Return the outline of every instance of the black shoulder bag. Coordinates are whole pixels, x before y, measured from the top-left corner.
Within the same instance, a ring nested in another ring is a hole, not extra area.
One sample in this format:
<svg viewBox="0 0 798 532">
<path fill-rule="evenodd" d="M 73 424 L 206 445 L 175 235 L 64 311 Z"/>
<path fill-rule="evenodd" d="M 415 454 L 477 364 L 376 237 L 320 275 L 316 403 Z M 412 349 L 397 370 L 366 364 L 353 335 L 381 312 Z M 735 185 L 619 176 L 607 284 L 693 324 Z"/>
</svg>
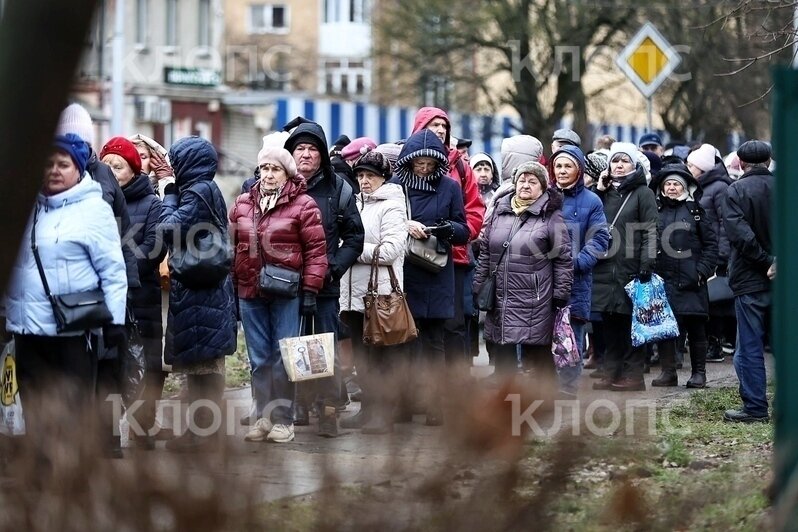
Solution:
<svg viewBox="0 0 798 532">
<path fill-rule="evenodd" d="M 292 269 L 266 263 L 263 259 L 260 247 L 260 237 L 258 233 L 258 228 L 259 224 L 257 216 L 257 206 L 253 204 L 253 229 L 256 242 L 256 248 L 258 257 L 262 264 L 261 269 L 259 273 L 258 284 L 259 289 L 262 293 L 280 297 L 293 298 L 298 296 L 301 278 L 301 273 Z"/>
<path fill-rule="evenodd" d="M 531 216 L 527 216 L 520 224 L 517 228 L 516 231 L 509 235 L 508 239 L 502 244 L 503 248 L 495 266 L 491 269 L 488 276 L 478 292 L 476 301 L 478 309 L 482 311 L 491 311 L 495 308 L 496 288 L 496 275 L 500 264 L 505 254 L 509 248 L 510 242 L 514 236 L 518 233 L 523 225 Z"/>
<path fill-rule="evenodd" d="M 57 333 L 74 332 L 80 332 L 101 327 L 112 322 L 112 316 L 105 302 L 103 290 L 99 287 L 95 290 L 57 295 L 53 295 L 50 290 L 38 251 L 35 234 L 38 217 L 38 205 L 34 213 L 33 225 L 31 231 L 31 244 L 32 250 L 45 292 L 52 306 L 56 324 Z"/>
<path fill-rule="evenodd" d="M 232 251 L 229 243 L 229 239 L 223 223 L 219 218 L 211 204 L 199 193 L 189 189 L 188 192 L 197 196 L 208 208 L 215 227 L 217 231 L 206 230 L 195 242 L 181 242 L 182 246 L 174 248 L 168 260 L 171 275 L 187 287 L 200 289 L 213 287 L 219 284 L 230 272 L 232 264 Z"/>
</svg>

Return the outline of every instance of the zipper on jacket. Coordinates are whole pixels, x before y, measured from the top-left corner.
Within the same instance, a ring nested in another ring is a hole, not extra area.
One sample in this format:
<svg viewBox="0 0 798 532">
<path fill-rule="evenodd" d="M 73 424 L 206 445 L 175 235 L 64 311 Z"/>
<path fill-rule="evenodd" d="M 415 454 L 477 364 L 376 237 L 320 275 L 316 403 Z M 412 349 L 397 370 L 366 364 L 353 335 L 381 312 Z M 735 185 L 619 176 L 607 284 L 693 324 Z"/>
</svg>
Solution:
<svg viewBox="0 0 798 532">
<path fill-rule="evenodd" d="M 503 341 L 505 337 L 504 331 L 505 327 L 506 301 L 507 297 L 507 282 L 509 270 L 510 252 L 509 245 L 510 247 L 509 236 L 514 234 L 516 226 L 519 222 L 521 216 L 516 216 L 508 234 L 508 239 L 506 240 L 508 249 L 505 255 L 504 266 L 505 291 L 503 304 L 501 306 L 500 318 L 501 320 L 501 332 L 500 336 Z"/>
</svg>

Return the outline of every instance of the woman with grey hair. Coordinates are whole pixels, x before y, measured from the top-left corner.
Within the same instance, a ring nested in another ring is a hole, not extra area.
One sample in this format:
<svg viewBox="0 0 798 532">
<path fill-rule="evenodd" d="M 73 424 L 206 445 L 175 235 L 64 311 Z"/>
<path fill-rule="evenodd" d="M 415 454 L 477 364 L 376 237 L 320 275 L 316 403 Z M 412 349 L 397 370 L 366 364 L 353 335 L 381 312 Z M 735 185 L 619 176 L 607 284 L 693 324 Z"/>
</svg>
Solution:
<svg viewBox="0 0 798 532">
<path fill-rule="evenodd" d="M 491 309 L 487 311 L 484 334 L 489 354 L 495 359 L 497 374 L 513 374 L 516 369 L 516 346 L 521 345 L 522 360 L 530 362 L 537 370 L 538 377 L 545 376 L 553 382 L 556 377 L 551 348 L 555 311 L 567 305 L 570 297 L 573 275 L 570 238 L 561 214 L 562 196 L 556 189 L 549 189 L 547 170 L 537 162 L 531 161 L 517 166 L 514 178 L 514 191 L 500 199 L 486 224 L 474 281 L 474 292 L 478 294 L 491 275 L 495 275 L 495 291 Z"/>
</svg>

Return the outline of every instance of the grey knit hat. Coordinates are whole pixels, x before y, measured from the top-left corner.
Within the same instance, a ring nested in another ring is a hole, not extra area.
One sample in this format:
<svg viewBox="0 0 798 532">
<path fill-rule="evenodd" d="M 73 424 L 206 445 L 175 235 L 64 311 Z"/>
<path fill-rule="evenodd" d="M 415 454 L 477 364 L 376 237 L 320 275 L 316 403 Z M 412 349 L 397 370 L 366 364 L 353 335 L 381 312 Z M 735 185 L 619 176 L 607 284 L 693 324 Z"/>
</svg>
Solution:
<svg viewBox="0 0 798 532">
<path fill-rule="evenodd" d="M 548 186 L 548 175 L 545 167 L 539 163 L 534 161 L 530 161 L 520 164 L 515 170 L 513 176 L 513 184 L 515 184 L 519 175 L 523 173 L 531 173 L 537 177 L 541 185 L 542 190 L 545 191 Z"/>
</svg>

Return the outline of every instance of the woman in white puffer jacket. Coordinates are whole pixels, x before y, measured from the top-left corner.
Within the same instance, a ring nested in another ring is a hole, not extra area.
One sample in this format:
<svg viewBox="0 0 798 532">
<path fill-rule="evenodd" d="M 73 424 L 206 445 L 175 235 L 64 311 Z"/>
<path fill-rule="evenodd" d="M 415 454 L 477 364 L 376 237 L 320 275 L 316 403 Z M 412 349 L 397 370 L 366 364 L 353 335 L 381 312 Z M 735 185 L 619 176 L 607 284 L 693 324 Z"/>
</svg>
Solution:
<svg viewBox="0 0 798 532">
<path fill-rule="evenodd" d="M 384 184 L 391 176 L 390 164 L 384 155 L 374 150 L 363 155 L 355 164 L 353 170 L 358 180 L 361 191 L 356 200 L 365 231 L 364 248 L 356 263 L 347 271 L 341 280 L 340 299 L 341 317 L 351 330 L 353 353 L 363 394 L 360 413 L 341 422 L 343 428 L 362 428 L 364 433 L 381 434 L 392 430 L 392 401 L 388 398 L 386 380 L 391 359 L 402 356 L 398 353 L 390 353 L 402 347 L 371 347 L 363 344 L 364 304 L 375 250 L 379 247 L 378 294 L 391 294 L 390 265 L 403 291 L 403 267 L 408 233 L 406 227 L 407 216 L 404 193 L 400 184 Z"/>
</svg>

